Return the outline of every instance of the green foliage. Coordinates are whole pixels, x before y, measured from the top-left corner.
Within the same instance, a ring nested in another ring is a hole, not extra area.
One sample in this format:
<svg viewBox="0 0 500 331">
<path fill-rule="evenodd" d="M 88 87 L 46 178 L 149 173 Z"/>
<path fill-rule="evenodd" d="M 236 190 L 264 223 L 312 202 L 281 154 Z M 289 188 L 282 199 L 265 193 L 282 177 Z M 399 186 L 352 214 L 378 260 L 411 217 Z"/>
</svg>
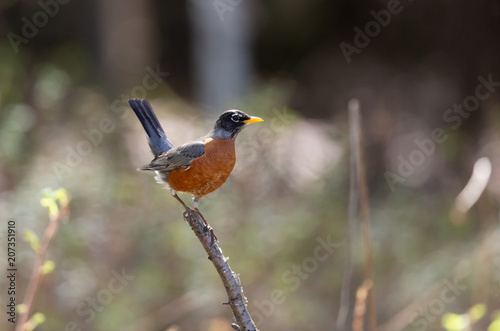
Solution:
<svg viewBox="0 0 500 331">
<path fill-rule="evenodd" d="M 449 313 L 444 314 L 441 320 L 441 323 L 444 328 L 449 331 L 458 331 L 469 330 L 471 326 L 482 318 L 486 315 L 488 309 L 485 304 L 476 304 L 469 309 L 467 313 L 463 314 L 459 314 Z M 494 324 L 498 321 L 494 321 L 487 330 L 489 331 L 496 330 Z"/>
<path fill-rule="evenodd" d="M 43 196 L 40 202 L 42 206 L 47 208 L 49 211 L 49 216 L 53 219 L 58 215 L 59 211 L 59 206 L 63 207 L 67 207 L 69 203 L 69 197 L 68 193 L 64 188 L 60 188 L 54 191 L 49 188 L 43 190 Z"/>
<path fill-rule="evenodd" d="M 26 312 L 27 310 L 27 308 L 25 304 L 19 304 L 17 305 L 16 306 L 16 310 L 18 314 L 22 314 Z"/>
<path fill-rule="evenodd" d="M 45 322 L 46 318 L 44 314 L 42 313 L 36 312 L 38 313 L 34 313 L 30 318 L 25 327 L 26 331 L 31 331 L 33 330 L 40 325 Z"/>
<path fill-rule="evenodd" d="M 471 307 L 469 311 L 469 315 L 471 319 L 472 322 L 478 321 L 479 320 L 486 314 L 487 310 L 487 306 L 484 304 L 477 304 L 472 307 Z"/>
<path fill-rule="evenodd" d="M 57 215 L 59 211 L 59 209 L 55 199 L 52 199 L 52 197 L 45 197 L 40 200 L 40 203 L 42 206 L 47 208 L 49 212 L 49 216 L 54 219 Z"/>
<path fill-rule="evenodd" d="M 495 320 L 491 323 L 487 330 L 488 331 L 500 331 L 500 314 L 497 314 L 497 316 Z"/>
<path fill-rule="evenodd" d="M 58 188 L 53 194 L 56 200 L 60 202 L 58 203 L 63 207 L 67 207 L 69 203 L 69 195 L 66 189 L 62 188 Z"/>
<path fill-rule="evenodd" d="M 450 313 L 448 313 L 443 315 L 442 320 L 442 325 L 446 330 L 451 331 L 459 331 L 464 330 L 469 326 L 470 322 L 469 316 L 465 314 L 463 315 L 456 314 Z"/>
<path fill-rule="evenodd" d="M 28 230 L 25 231 L 24 235 L 24 239 L 28 242 L 30 243 L 32 249 L 37 253 L 39 252 L 40 248 L 40 244 L 38 236 L 32 231 L 28 229 Z"/>
<path fill-rule="evenodd" d="M 45 275 L 50 273 L 54 270 L 55 266 L 55 264 L 54 262 L 50 260 L 46 260 L 42 266 L 40 267 L 41 273 Z"/>
</svg>

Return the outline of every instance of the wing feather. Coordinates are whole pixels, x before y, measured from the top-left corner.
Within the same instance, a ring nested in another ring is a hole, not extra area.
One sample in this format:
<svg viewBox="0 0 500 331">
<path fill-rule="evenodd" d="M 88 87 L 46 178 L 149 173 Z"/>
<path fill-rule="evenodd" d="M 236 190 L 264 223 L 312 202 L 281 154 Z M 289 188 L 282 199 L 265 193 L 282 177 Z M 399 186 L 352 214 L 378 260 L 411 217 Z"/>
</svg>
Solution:
<svg viewBox="0 0 500 331">
<path fill-rule="evenodd" d="M 138 170 L 149 170 L 166 171 L 170 171 L 181 168 L 188 168 L 192 161 L 202 156 L 205 152 L 204 141 L 195 141 L 180 146 L 174 149 L 168 151 L 157 156 L 150 164 L 143 167 Z"/>
</svg>

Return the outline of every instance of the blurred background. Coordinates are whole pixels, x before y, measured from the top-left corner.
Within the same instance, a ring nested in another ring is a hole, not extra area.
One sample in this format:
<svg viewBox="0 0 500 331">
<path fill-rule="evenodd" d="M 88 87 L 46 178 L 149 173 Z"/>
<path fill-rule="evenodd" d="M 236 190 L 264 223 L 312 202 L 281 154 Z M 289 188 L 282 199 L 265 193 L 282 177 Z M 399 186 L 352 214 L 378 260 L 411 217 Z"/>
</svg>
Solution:
<svg viewBox="0 0 500 331">
<path fill-rule="evenodd" d="M 1 247 L 6 247 L 7 220 L 15 219 L 17 232 L 17 301 L 21 303 L 35 255 L 22 235 L 29 228 L 41 237 L 48 223 L 47 211 L 39 204 L 42 189 L 64 187 L 72 195 L 71 216 L 63 222 L 50 247 L 48 257 L 56 263 L 55 270 L 43 280 L 33 311 L 45 313 L 46 321 L 36 330 L 229 330 L 232 317 L 221 282 L 197 239 L 183 220 L 181 206 L 148 174 L 134 170 L 152 160 L 142 127 L 127 105 L 128 98 L 146 98 L 151 102 L 169 138 L 176 146 L 206 133 L 222 110 L 236 108 L 266 120 L 244 130 L 237 140 L 238 165 L 225 186 L 201 200 L 200 208 L 213 228 L 234 271 L 239 272 L 253 318 L 261 330 L 351 330 L 356 290 L 364 280 L 364 255 L 360 224 L 355 218 L 349 227 L 349 178 L 351 173 L 347 106 L 352 99 L 358 100 L 362 116 L 367 177 L 370 195 L 376 311 L 379 330 L 500 330 L 500 236 L 498 228 L 500 193 L 500 2 L 495 0 L 419 1 L 354 1 L 204 0 L 178 1 L 86 0 L 5 0 L 0 3 L 0 209 L 4 226 L 0 233 Z M 1 277 L 2 305 L 7 303 L 7 277 Z M 4 312 L 0 322 L 1 330 L 13 329 Z M 351 270 L 345 275 L 348 257 L 353 261 Z M 6 253 L 0 263 L 6 267 Z"/>
</svg>

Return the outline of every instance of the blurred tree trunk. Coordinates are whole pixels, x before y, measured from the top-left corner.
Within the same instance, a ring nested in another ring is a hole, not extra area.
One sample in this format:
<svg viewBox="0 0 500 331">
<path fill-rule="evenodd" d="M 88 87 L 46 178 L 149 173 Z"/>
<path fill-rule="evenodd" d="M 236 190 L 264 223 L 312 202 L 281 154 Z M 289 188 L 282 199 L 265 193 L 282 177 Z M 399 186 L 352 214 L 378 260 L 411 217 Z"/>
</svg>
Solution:
<svg viewBox="0 0 500 331">
<path fill-rule="evenodd" d="M 157 41 L 156 25 L 153 15 L 150 1 L 144 0 L 137 1 L 131 0 L 103 0 L 98 2 L 98 18 L 99 54 L 100 70 L 104 79 L 119 92 L 140 80 L 146 73 L 145 68 L 149 66 L 154 67 L 158 61 L 155 42 Z"/>
<path fill-rule="evenodd" d="M 251 9 L 247 1 L 236 0 L 226 1 L 191 0 L 188 7 L 191 27 L 193 32 L 192 45 L 192 52 L 195 96 L 200 101 L 212 112 L 216 114 L 227 108 L 231 108 L 231 102 L 247 93 L 251 85 L 252 67 L 251 45 L 253 34 L 251 14 Z"/>
</svg>

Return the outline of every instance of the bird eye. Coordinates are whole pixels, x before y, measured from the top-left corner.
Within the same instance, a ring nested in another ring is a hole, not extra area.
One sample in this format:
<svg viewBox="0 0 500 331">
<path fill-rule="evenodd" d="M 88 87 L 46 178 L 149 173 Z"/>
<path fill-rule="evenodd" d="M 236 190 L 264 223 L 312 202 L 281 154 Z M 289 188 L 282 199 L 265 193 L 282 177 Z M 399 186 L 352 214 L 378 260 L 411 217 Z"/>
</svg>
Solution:
<svg viewBox="0 0 500 331">
<path fill-rule="evenodd" d="M 232 121 L 237 122 L 241 121 L 240 120 L 240 116 L 237 114 L 233 114 L 231 117 Z"/>
</svg>

